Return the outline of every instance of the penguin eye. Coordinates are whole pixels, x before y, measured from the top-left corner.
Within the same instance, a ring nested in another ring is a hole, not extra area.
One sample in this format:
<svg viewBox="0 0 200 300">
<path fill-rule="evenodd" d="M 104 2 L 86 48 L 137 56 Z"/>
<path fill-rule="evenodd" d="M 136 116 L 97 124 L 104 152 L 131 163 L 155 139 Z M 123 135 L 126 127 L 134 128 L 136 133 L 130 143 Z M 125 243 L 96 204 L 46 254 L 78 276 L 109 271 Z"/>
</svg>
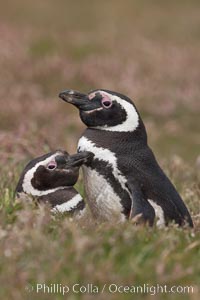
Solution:
<svg viewBox="0 0 200 300">
<path fill-rule="evenodd" d="M 102 106 L 105 108 L 110 108 L 112 105 L 112 100 L 110 100 L 110 99 L 106 97 L 107 98 L 103 98 L 101 101 Z"/>
<path fill-rule="evenodd" d="M 51 162 L 47 165 L 47 169 L 52 170 L 54 170 L 57 166 L 56 162 L 53 161 Z"/>
</svg>

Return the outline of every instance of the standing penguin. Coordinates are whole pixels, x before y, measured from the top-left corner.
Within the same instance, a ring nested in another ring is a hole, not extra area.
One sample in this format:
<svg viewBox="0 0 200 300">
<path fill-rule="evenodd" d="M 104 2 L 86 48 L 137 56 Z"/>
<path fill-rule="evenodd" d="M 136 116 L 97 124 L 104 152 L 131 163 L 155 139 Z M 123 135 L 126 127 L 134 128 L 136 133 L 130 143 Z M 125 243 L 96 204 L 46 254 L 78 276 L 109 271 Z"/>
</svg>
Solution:
<svg viewBox="0 0 200 300">
<path fill-rule="evenodd" d="M 66 151 L 57 150 L 36 158 L 29 162 L 22 173 L 16 188 L 15 194 L 20 198 L 20 193 L 24 193 L 33 196 L 38 202 L 49 203 L 52 208 L 52 211 L 59 212 L 69 212 L 71 213 L 83 211 L 85 204 L 81 196 L 72 186 L 77 182 L 79 174 L 79 169 L 81 165 L 92 158 L 93 154 L 89 152 L 84 152 L 76 154 L 70 156 Z"/>
<path fill-rule="evenodd" d="M 81 119 L 88 128 L 85 131 L 79 141 L 78 148 L 78 152 L 87 151 L 92 151 L 95 158 L 83 167 L 84 177 L 87 199 L 92 212 L 97 218 L 108 220 L 114 215 L 117 215 L 120 220 L 127 218 L 132 218 L 139 214 L 141 215 L 142 221 L 153 225 L 156 214 L 158 226 L 167 225 L 171 220 L 180 225 L 188 224 L 192 227 L 193 223 L 190 215 L 184 203 L 173 185 L 164 173 L 158 164 L 153 153 L 147 143 L 147 134 L 142 120 L 135 106 L 129 98 L 119 93 L 106 90 L 96 90 L 86 94 L 71 90 L 67 90 L 60 93 L 59 97 L 65 101 L 74 105 L 79 109 Z"/>
</svg>

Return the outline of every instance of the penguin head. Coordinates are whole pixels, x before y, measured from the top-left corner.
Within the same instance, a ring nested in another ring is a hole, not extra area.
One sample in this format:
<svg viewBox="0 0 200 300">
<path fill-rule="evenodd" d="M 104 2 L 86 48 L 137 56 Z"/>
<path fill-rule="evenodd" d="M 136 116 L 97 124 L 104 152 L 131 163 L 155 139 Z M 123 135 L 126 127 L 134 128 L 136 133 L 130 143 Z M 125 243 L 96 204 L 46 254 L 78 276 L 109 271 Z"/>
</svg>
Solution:
<svg viewBox="0 0 200 300">
<path fill-rule="evenodd" d="M 58 150 L 57 151 L 49 153 L 34 159 L 28 163 L 23 172 L 21 176 L 16 189 L 16 193 L 23 192 L 35 196 L 41 196 L 55 191 L 60 188 L 69 187 L 73 186 L 78 180 L 80 166 L 85 163 L 89 160 L 92 159 L 93 155 L 91 152 L 86 152 L 78 153 L 73 155 L 69 155 L 66 151 Z"/>
<path fill-rule="evenodd" d="M 116 92 L 101 89 L 92 91 L 87 94 L 83 94 L 79 92 L 71 90 L 67 90 L 60 93 L 59 97 L 65 101 L 74 105 L 78 108 L 80 112 L 80 116 L 83 122 L 88 127 L 93 127 L 99 129 L 111 131 L 131 132 L 137 129 L 142 126 L 144 127 L 140 116 L 135 106 L 131 100 L 126 96 Z"/>
</svg>

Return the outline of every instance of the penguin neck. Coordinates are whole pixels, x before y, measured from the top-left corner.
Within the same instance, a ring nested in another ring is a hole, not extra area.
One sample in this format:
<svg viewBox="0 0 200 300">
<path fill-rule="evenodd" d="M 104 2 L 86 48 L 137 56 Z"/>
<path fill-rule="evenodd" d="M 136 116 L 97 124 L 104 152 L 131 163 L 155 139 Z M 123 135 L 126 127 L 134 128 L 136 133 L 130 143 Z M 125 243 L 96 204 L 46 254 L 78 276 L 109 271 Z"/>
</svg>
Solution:
<svg viewBox="0 0 200 300">
<path fill-rule="evenodd" d="M 87 138 L 93 142 L 96 145 L 100 147 L 106 148 L 113 149 L 113 152 L 116 152 L 115 149 L 120 149 L 125 148 L 130 146 L 128 145 L 134 146 L 136 149 L 144 146 L 147 145 L 147 135 L 145 127 L 143 123 L 140 123 L 137 129 L 133 131 L 127 132 L 120 132 L 106 131 L 93 128 L 87 128 L 83 134 L 83 136 Z"/>
<path fill-rule="evenodd" d="M 84 202 L 80 194 L 72 187 L 66 187 L 66 188 L 55 191 L 44 196 L 41 196 L 37 198 L 39 202 L 47 202 L 53 207 L 51 211 L 68 212 L 72 213 L 78 209 L 81 210 L 85 207 Z"/>
</svg>

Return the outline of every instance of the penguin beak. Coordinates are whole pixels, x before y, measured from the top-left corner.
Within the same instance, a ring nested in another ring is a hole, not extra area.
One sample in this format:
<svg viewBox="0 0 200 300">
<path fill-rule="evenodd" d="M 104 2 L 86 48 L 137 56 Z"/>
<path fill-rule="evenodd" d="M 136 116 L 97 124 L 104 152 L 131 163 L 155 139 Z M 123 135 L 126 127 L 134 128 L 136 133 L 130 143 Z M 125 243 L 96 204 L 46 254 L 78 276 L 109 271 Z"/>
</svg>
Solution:
<svg viewBox="0 0 200 300">
<path fill-rule="evenodd" d="M 84 152 L 78 153 L 70 156 L 68 160 L 67 165 L 69 167 L 79 167 L 83 164 L 87 162 L 91 161 L 94 156 L 95 155 L 91 152 L 86 151 Z"/>
<path fill-rule="evenodd" d="M 88 95 L 86 94 L 81 93 L 77 91 L 71 90 L 64 90 L 66 91 L 62 91 L 59 95 L 60 98 L 66 102 L 70 103 L 77 107 L 78 109 L 83 110 L 90 110 L 91 102 L 89 99 Z"/>
</svg>

